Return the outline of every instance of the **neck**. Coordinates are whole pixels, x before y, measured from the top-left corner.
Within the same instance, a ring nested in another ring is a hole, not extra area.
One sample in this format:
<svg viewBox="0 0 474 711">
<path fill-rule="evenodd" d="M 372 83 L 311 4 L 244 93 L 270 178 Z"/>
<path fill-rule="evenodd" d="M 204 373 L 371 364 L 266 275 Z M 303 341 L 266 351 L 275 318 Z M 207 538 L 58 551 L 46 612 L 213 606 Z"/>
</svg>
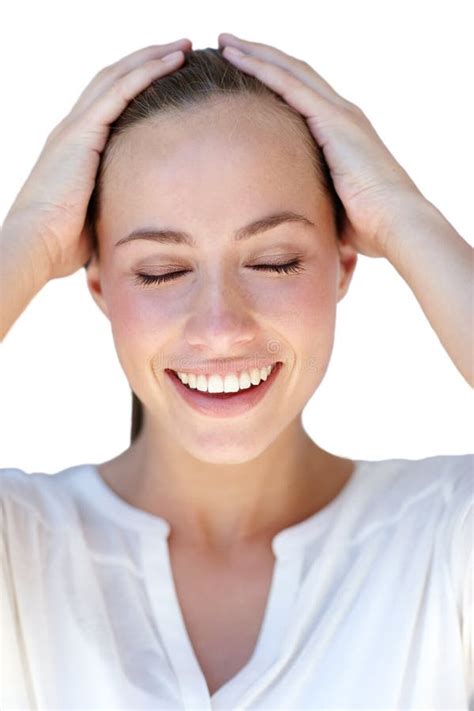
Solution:
<svg viewBox="0 0 474 711">
<path fill-rule="evenodd" d="M 145 421 L 143 430 L 130 448 L 117 458 L 112 487 L 132 505 L 164 518 L 170 523 L 174 540 L 209 550 L 220 551 L 271 538 L 280 530 L 310 515 L 326 504 L 347 479 L 349 460 L 342 460 L 320 448 L 306 433 L 299 416 L 258 456 L 252 460 L 236 464 L 217 464 L 201 461 L 182 448 L 173 440 Z M 340 466 L 341 462 L 346 464 L 343 473 Z"/>
</svg>

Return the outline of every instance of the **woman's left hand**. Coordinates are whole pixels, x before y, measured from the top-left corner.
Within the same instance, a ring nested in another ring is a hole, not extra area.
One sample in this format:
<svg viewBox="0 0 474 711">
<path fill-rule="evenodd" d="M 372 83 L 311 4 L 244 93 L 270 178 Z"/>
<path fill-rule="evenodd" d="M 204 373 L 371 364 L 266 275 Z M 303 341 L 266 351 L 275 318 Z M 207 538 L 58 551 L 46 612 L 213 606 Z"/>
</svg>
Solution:
<svg viewBox="0 0 474 711">
<path fill-rule="evenodd" d="M 244 40 L 223 32 L 219 37 L 219 46 L 223 51 L 223 56 L 241 70 L 254 76 L 280 95 L 304 117 L 315 140 L 322 150 L 330 171 L 335 188 L 343 204 L 346 213 L 341 236 L 342 241 L 354 247 L 357 252 L 370 257 L 386 257 L 397 245 L 387 243 L 397 239 L 396 223 L 406 208 L 427 201 L 382 141 L 366 116 L 359 107 L 342 97 L 308 64 L 268 45 Z M 237 57 L 227 50 L 230 46 L 245 53 Z"/>
</svg>

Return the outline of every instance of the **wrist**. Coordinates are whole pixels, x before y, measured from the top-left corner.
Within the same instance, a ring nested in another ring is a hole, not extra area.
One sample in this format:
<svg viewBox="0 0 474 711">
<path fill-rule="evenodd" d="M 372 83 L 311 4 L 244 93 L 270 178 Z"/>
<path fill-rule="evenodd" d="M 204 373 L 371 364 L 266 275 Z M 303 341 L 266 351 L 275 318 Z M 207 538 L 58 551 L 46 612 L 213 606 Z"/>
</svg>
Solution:
<svg viewBox="0 0 474 711">
<path fill-rule="evenodd" d="M 51 263 L 51 257 L 44 242 L 26 215 L 19 215 L 11 214 L 4 220 L 0 233 L 0 251 L 5 267 L 14 268 L 19 278 L 26 283 L 30 283 L 35 291 L 39 291 L 45 284 L 53 278 Z"/>
<path fill-rule="evenodd" d="M 384 235 L 383 244 L 383 256 L 399 271 L 403 271 L 414 255 L 422 253 L 426 249 L 435 248 L 437 235 L 451 231 L 456 232 L 439 210 L 420 193 L 414 193 L 397 200 L 393 210 L 394 216 Z"/>
</svg>

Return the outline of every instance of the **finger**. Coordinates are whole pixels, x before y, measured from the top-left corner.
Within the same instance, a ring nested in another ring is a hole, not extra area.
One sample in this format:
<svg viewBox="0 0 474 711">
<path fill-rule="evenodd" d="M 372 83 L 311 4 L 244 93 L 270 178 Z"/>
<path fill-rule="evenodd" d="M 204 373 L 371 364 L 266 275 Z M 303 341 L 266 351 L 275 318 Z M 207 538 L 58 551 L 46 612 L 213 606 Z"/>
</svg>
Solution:
<svg viewBox="0 0 474 711">
<path fill-rule="evenodd" d="M 136 60 L 141 61 L 148 58 L 161 57 L 177 49 L 183 49 L 183 45 L 190 46 L 192 45 L 192 41 L 187 38 L 182 38 L 165 44 L 157 45 L 152 45 L 137 50 L 109 65 L 111 67 L 123 67 L 124 71 L 128 71 L 136 66 Z M 151 55 L 148 57 L 147 52 Z"/>
<path fill-rule="evenodd" d="M 172 52 L 178 50 L 188 51 L 192 45 L 191 40 L 185 38 L 163 45 L 153 45 L 137 50 L 100 70 L 82 92 L 69 114 L 82 113 L 88 105 L 97 98 L 98 95 L 108 89 L 116 80 L 143 64 L 154 59 L 159 59 Z"/>
<path fill-rule="evenodd" d="M 317 91 L 296 76 L 288 70 L 250 55 L 244 55 L 240 57 L 232 57 L 225 48 L 223 53 L 226 58 L 245 72 L 257 78 L 282 97 L 288 104 L 296 109 L 307 121 L 311 121 L 311 128 L 319 145 L 323 148 L 325 144 L 324 127 L 328 125 L 333 125 L 342 121 L 352 120 L 347 108 L 342 105 L 335 105 L 333 101 L 329 101 Z"/>
<path fill-rule="evenodd" d="M 162 59 L 154 59 L 144 63 L 126 74 L 120 77 L 86 109 L 84 113 L 76 117 L 76 123 L 83 125 L 85 132 L 93 138 L 97 138 L 96 150 L 102 150 L 105 139 L 109 132 L 110 125 L 123 111 L 130 101 L 153 81 L 175 70 L 184 61 L 184 53 L 181 51 L 173 57 L 172 61 L 167 62 Z"/>
<path fill-rule="evenodd" d="M 293 73 L 297 77 L 322 94 L 327 100 L 339 103 L 344 100 L 342 96 L 337 93 L 332 86 L 307 63 L 292 56 L 272 46 L 261 43 L 244 40 L 228 33 L 221 33 L 218 37 L 219 47 L 233 46 L 251 56 L 274 64 Z"/>
</svg>

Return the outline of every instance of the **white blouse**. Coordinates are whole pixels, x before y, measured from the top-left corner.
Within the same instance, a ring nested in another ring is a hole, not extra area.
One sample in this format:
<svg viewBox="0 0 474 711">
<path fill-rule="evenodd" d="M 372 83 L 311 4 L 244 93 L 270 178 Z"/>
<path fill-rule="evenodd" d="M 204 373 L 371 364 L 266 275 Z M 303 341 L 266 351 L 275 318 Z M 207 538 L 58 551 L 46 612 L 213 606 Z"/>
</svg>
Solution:
<svg viewBox="0 0 474 711">
<path fill-rule="evenodd" d="M 272 540 L 275 563 L 270 592 L 256 647 L 244 667 L 211 696 L 187 633 L 175 588 L 168 550 L 169 522 L 125 503 L 103 480 L 94 464 L 76 465 L 54 474 L 28 473 L 16 468 L 0 469 L 0 708 L 4 711 L 27 709 L 69 711 L 257 709 L 269 711 L 388 710 L 474 711 L 473 593 L 474 493 L 474 454 L 433 456 L 423 459 L 357 460 L 354 474 L 332 503 L 305 520 L 279 532 Z"/>
</svg>

